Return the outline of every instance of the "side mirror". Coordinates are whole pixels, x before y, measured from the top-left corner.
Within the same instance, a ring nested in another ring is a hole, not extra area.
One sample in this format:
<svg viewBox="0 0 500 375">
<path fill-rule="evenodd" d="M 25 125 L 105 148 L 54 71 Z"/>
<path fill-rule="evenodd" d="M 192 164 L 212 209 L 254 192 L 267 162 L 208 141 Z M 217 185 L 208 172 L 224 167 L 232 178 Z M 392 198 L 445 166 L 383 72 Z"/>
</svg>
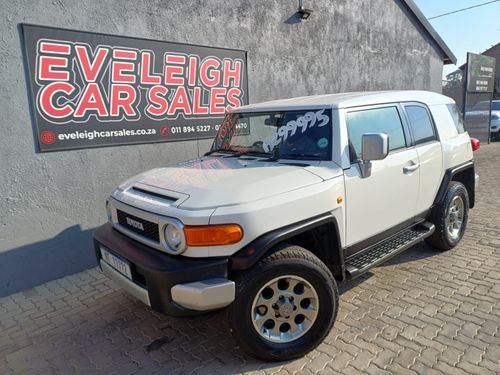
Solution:
<svg viewBox="0 0 500 375">
<path fill-rule="evenodd" d="M 382 160 L 388 155 L 389 149 L 389 139 L 387 134 L 383 133 L 367 133 L 362 135 L 362 139 L 361 160 L 359 163 L 361 172 L 361 177 L 364 178 L 371 176 L 371 161 L 378 160 Z"/>
</svg>

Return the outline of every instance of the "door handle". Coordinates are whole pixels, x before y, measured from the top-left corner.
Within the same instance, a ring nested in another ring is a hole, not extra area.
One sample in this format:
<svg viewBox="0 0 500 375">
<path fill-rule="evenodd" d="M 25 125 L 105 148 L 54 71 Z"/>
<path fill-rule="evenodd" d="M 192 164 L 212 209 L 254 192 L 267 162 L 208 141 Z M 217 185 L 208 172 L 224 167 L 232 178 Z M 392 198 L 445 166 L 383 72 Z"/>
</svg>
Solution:
<svg viewBox="0 0 500 375">
<path fill-rule="evenodd" d="M 403 168 L 403 172 L 406 174 L 409 174 L 415 171 L 419 168 L 419 163 L 413 163 L 410 165 L 406 166 Z"/>
</svg>

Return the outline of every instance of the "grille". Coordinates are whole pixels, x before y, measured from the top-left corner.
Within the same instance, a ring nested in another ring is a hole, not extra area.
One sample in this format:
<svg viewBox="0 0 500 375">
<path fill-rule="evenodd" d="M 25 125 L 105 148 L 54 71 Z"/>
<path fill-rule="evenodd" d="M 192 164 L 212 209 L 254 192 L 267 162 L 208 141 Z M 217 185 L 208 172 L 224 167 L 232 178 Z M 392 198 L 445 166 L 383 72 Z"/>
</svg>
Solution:
<svg viewBox="0 0 500 375">
<path fill-rule="evenodd" d="M 124 212 L 120 210 L 117 210 L 117 216 L 119 224 L 124 227 L 131 231 L 149 239 L 156 242 L 159 242 L 159 229 L 158 224 L 154 223 Z M 135 222 L 141 225 L 132 225 L 127 219 L 127 218 Z M 142 231 L 141 224 L 143 229 Z"/>
</svg>

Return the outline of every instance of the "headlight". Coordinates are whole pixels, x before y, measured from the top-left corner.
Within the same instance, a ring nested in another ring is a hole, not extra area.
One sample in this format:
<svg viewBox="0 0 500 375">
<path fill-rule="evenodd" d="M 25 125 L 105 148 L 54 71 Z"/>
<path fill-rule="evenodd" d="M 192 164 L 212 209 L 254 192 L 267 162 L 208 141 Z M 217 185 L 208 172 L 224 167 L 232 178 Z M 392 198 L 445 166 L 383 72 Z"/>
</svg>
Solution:
<svg viewBox="0 0 500 375">
<path fill-rule="evenodd" d="M 164 229 L 164 235 L 167 247 L 169 251 L 173 253 L 178 254 L 182 253 L 186 248 L 186 244 L 184 232 L 182 226 L 178 224 L 174 223 L 168 223 Z"/>
</svg>

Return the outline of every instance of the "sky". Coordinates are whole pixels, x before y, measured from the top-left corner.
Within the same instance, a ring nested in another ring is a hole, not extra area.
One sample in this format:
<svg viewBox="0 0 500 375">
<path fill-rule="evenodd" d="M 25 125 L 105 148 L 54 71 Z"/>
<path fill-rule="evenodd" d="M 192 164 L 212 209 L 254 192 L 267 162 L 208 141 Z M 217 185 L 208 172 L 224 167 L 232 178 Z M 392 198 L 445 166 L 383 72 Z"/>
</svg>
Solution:
<svg viewBox="0 0 500 375">
<path fill-rule="evenodd" d="M 466 52 L 480 53 L 492 46 L 500 42 L 500 1 L 487 5 L 434 19 L 429 21 L 457 58 L 457 65 L 444 65 L 443 72 L 443 76 L 455 70 L 461 65 L 466 62 Z M 491 0 L 414 0 L 424 15 L 428 18 L 445 13 L 483 3 Z"/>
</svg>

